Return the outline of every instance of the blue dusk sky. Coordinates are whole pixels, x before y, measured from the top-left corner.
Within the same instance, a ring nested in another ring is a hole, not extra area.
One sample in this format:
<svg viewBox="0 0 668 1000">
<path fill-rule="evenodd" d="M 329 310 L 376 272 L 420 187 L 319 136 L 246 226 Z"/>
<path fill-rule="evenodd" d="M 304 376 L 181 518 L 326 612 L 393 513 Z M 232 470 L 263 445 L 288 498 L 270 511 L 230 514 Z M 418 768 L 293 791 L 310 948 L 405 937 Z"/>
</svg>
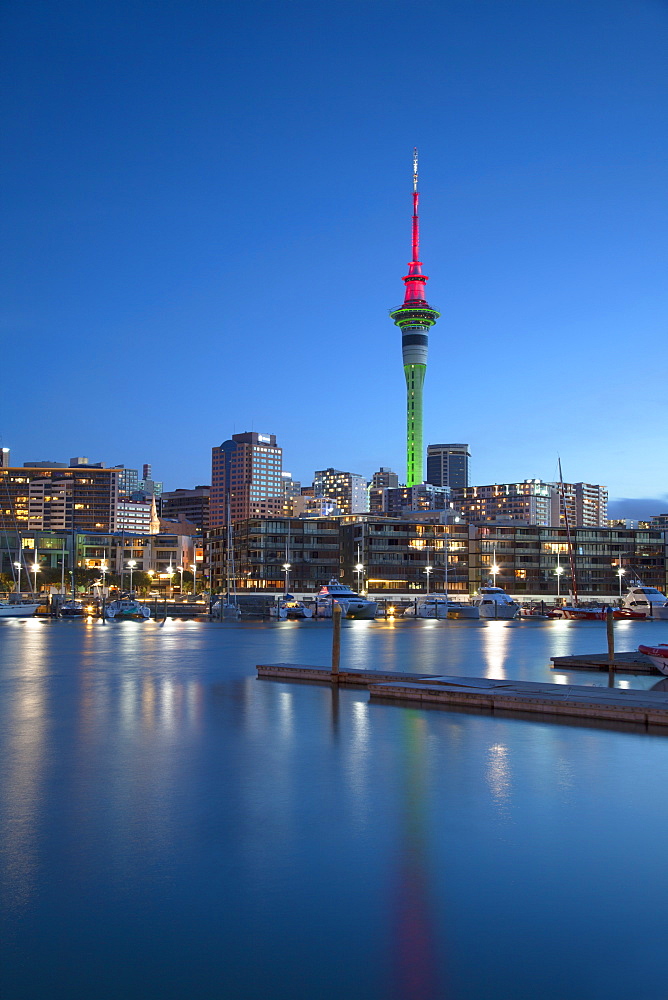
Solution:
<svg viewBox="0 0 668 1000">
<path fill-rule="evenodd" d="M 566 480 L 606 484 L 612 498 L 648 498 L 641 515 L 667 508 L 665 375 L 668 253 L 668 3 L 657 0 L 522 0 L 273 2 L 4 0 L 1 16 L 3 257 L 1 443 L 12 450 L 12 463 L 86 455 L 90 460 L 136 467 L 147 461 L 168 489 L 210 482 L 210 447 L 245 429 L 273 433 L 284 450 L 284 467 L 305 482 L 327 465 L 370 475 L 382 464 L 405 476 L 405 390 L 399 333 L 387 313 L 401 302 L 410 245 L 412 147 L 420 150 L 421 250 L 431 303 L 442 315 L 432 332 L 425 390 L 425 442 L 469 441 L 474 484 L 556 477 L 560 454 Z"/>
</svg>

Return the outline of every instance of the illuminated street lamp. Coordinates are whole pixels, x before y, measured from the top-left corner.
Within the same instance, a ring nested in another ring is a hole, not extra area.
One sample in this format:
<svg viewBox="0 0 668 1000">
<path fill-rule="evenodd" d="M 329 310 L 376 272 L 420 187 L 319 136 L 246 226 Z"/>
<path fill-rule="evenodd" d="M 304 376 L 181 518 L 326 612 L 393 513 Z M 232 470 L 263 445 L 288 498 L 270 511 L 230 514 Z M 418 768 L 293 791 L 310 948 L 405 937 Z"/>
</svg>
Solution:
<svg viewBox="0 0 668 1000">
<path fill-rule="evenodd" d="M 361 583 L 360 583 L 362 572 L 363 574 L 364 567 L 362 563 L 358 562 L 355 566 L 355 570 L 357 574 L 357 584 L 358 592 L 361 593 Z"/>
<path fill-rule="evenodd" d="M 128 560 L 128 566 L 130 570 L 130 593 L 134 592 L 133 591 L 133 586 L 132 582 L 133 570 L 136 565 L 136 560 Z"/>
<path fill-rule="evenodd" d="M 424 571 L 426 574 L 426 592 L 428 597 L 430 591 L 430 575 L 433 569 L 433 566 L 427 565 Z"/>
<path fill-rule="evenodd" d="M 184 566 L 180 565 L 176 567 L 180 574 L 180 591 L 182 595 L 183 593 L 183 580 Z"/>
<path fill-rule="evenodd" d="M 558 549 L 557 554 L 557 565 L 555 569 L 555 574 L 557 577 L 557 597 L 560 597 L 560 578 L 564 571 L 560 564 L 560 553 Z"/>
<path fill-rule="evenodd" d="M 617 572 L 618 577 L 619 581 L 619 597 L 621 602 L 622 594 L 622 579 L 626 571 L 620 566 Z"/>
<path fill-rule="evenodd" d="M 196 570 L 197 566 L 196 561 L 196 555 L 192 564 L 193 576 L 193 596 L 196 596 Z"/>
<path fill-rule="evenodd" d="M 491 574 L 493 578 L 493 584 L 496 588 L 496 575 L 500 572 L 500 568 L 494 560 L 490 568 Z"/>
<path fill-rule="evenodd" d="M 291 567 L 291 563 L 285 562 L 282 567 L 285 574 L 285 593 L 287 594 L 289 590 L 289 574 Z"/>
<path fill-rule="evenodd" d="M 102 578 L 102 589 L 104 594 L 106 575 L 108 569 L 107 564 L 104 559 L 101 563 L 100 567 Z"/>
<path fill-rule="evenodd" d="M 17 590 L 20 595 L 21 591 L 21 563 L 17 561 L 13 563 L 18 572 L 17 586 Z"/>
<path fill-rule="evenodd" d="M 32 567 L 34 575 L 34 586 L 33 593 L 37 593 L 37 574 L 40 569 L 39 563 L 35 562 Z M 621 581 L 620 586 L 621 588 Z"/>
</svg>

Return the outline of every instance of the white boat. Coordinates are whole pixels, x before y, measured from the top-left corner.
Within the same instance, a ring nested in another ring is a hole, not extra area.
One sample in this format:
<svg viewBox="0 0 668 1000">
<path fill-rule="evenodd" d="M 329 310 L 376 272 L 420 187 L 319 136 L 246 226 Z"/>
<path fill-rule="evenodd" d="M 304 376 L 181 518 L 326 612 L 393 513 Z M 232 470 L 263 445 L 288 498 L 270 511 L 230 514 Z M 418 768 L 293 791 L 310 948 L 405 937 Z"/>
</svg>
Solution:
<svg viewBox="0 0 668 1000">
<path fill-rule="evenodd" d="M 508 620 L 516 618 L 520 611 L 520 604 L 507 595 L 503 589 L 495 586 L 482 586 L 473 600 L 473 604 L 478 608 L 481 618 L 502 619 Z"/>
<path fill-rule="evenodd" d="M 307 606 L 304 602 L 300 601 L 293 595 L 289 594 L 285 594 L 278 603 L 275 609 L 272 609 L 272 614 L 280 619 L 311 619 L 313 616 L 313 608 Z"/>
<path fill-rule="evenodd" d="M 0 618 L 17 617 L 28 617 L 33 616 L 41 605 L 38 603 L 12 603 L 4 601 L 0 601 Z"/>
<path fill-rule="evenodd" d="M 646 618 L 668 619 L 668 598 L 656 588 L 641 586 L 633 586 L 628 589 L 623 602 L 623 608 L 630 611 L 643 614 Z"/>
<path fill-rule="evenodd" d="M 60 605 L 59 612 L 61 617 L 77 618 L 84 617 L 87 613 L 82 602 L 74 600 L 68 600 Z"/>
<path fill-rule="evenodd" d="M 416 606 L 407 609 L 403 617 L 413 617 L 429 619 L 479 619 L 479 607 L 445 598 L 437 597 L 426 597 L 419 600 Z"/>
<path fill-rule="evenodd" d="M 668 675 L 668 644 L 659 644 L 656 646 L 641 645 L 638 646 L 638 652 L 647 656 L 661 673 Z"/>
<path fill-rule="evenodd" d="M 322 587 L 317 596 L 317 617 L 332 617 L 334 603 L 338 604 L 344 617 L 356 619 L 373 619 L 377 611 L 377 602 L 369 600 L 356 593 L 348 586 L 340 583 L 337 579 L 331 578 L 328 584 Z"/>
<path fill-rule="evenodd" d="M 149 607 L 140 603 L 136 599 L 119 599 L 112 602 L 105 607 L 105 617 L 114 620 L 130 620 L 141 621 L 148 620 L 151 616 L 151 611 Z"/>
</svg>

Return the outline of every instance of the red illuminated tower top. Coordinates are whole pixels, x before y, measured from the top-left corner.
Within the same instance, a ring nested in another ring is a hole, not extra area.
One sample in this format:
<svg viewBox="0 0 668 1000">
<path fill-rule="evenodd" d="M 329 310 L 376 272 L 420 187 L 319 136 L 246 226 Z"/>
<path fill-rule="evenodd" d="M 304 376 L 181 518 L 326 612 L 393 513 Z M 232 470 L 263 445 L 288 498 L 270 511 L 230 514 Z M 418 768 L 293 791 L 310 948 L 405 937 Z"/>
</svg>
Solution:
<svg viewBox="0 0 668 1000">
<path fill-rule="evenodd" d="M 419 259 L 419 218 L 418 209 L 419 203 L 418 180 L 418 150 L 414 147 L 413 156 L 413 205 L 412 228 L 412 259 L 409 263 L 409 272 L 403 279 L 406 286 L 404 304 L 421 303 L 426 303 L 425 283 L 429 278 L 422 274 L 422 265 Z"/>
</svg>

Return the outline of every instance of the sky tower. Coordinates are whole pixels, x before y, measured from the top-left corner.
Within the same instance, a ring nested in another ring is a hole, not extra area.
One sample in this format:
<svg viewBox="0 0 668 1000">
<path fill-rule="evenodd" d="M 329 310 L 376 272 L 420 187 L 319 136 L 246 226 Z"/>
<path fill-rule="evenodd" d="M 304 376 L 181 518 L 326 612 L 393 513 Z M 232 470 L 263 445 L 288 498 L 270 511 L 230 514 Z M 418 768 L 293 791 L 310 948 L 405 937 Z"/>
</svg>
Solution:
<svg viewBox="0 0 668 1000">
<path fill-rule="evenodd" d="M 403 278 L 406 287 L 403 305 L 390 312 L 391 317 L 402 333 L 402 356 L 407 389 L 407 466 L 406 485 L 411 486 L 423 483 L 423 391 L 428 349 L 428 332 L 441 314 L 427 304 L 425 284 L 428 279 L 421 271 L 422 265 L 419 259 L 418 174 L 418 152 L 416 147 L 413 154 L 412 260 L 408 263 L 409 271 Z"/>
</svg>

